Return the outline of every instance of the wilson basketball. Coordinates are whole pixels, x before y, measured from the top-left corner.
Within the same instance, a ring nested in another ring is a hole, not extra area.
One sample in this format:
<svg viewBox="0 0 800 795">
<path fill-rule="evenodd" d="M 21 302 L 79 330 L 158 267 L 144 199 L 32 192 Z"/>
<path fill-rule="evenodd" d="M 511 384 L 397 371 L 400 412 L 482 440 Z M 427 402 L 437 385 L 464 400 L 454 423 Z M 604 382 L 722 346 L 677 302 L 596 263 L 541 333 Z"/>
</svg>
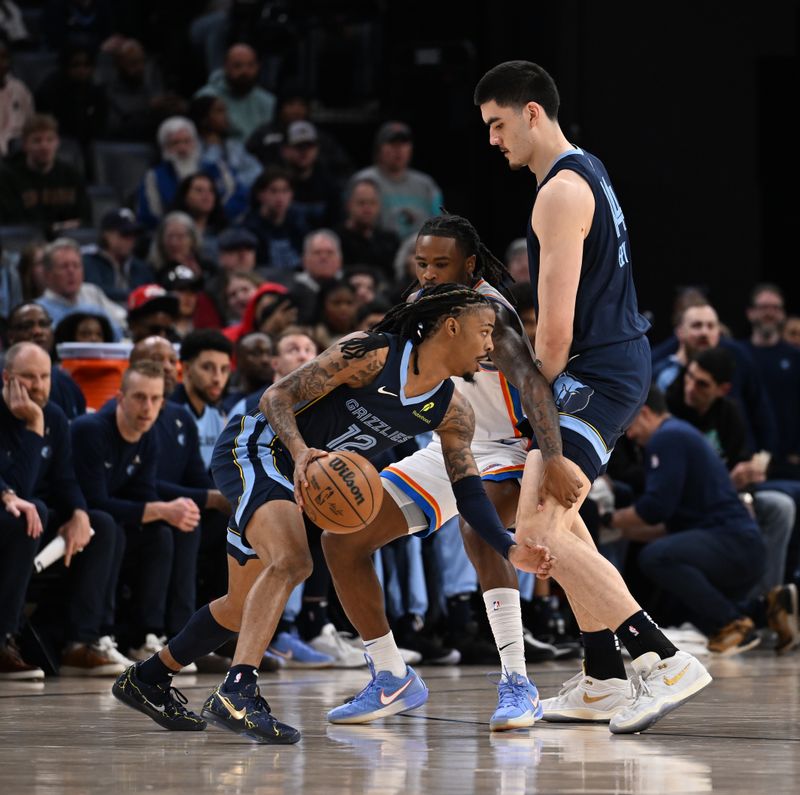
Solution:
<svg viewBox="0 0 800 795">
<path fill-rule="evenodd" d="M 308 486 L 301 486 L 306 513 L 310 520 L 324 530 L 335 533 L 350 533 L 363 529 L 376 517 L 382 504 L 383 490 L 379 474 L 373 465 L 364 457 L 351 451 L 331 451 L 328 456 L 312 461 L 306 470 Z"/>
</svg>

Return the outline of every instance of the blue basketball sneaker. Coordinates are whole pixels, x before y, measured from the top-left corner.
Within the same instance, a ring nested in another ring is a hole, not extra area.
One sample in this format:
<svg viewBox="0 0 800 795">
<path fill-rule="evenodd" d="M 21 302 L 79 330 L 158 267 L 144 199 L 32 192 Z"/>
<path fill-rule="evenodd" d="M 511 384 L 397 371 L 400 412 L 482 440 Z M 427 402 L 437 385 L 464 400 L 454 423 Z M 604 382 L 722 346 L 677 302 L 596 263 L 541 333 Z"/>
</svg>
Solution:
<svg viewBox="0 0 800 795">
<path fill-rule="evenodd" d="M 425 703 L 428 697 L 428 690 L 424 682 L 409 665 L 405 677 L 397 677 L 386 671 L 376 672 L 371 659 L 366 655 L 372 679 L 362 691 L 344 704 L 331 710 L 326 717 L 331 723 L 354 724 L 366 723 L 418 707 Z"/>
<path fill-rule="evenodd" d="M 201 715 L 210 723 L 243 735 L 261 744 L 296 744 L 301 738 L 300 732 L 291 726 L 280 722 L 272 716 L 269 705 L 261 695 L 256 683 L 244 687 L 240 692 L 223 692 L 220 685 L 214 689 L 204 704 Z"/>
<path fill-rule="evenodd" d="M 517 673 L 505 671 L 496 683 L 498 687 L 498 705 L 490 721 L 490 731 L 504 731 L 529 727 L 542 717 L 543 711 L 536 686 L 527 678 Z"/>
<path fill-rule="evenodd" d="M 332 656 L 318 651 L 303 641 L 295 634 L 283 631 L 277 634 L 269 645 L 268 652 L 280 660 L 283 666 L 287 668 L 329 668 L 334 666 L 335 661 Z"/>
</svg>

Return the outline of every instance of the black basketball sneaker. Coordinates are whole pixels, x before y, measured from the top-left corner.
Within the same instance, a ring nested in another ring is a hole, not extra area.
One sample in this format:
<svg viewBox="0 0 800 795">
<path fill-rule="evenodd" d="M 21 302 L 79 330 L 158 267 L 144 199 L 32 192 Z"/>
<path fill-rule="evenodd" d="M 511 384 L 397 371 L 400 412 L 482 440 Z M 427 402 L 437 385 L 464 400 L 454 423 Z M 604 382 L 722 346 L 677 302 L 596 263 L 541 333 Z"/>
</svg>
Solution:
<svg viewBox="0 0 800 795">
<path fill-rule="evenodd" d="M 268 744 L 296 744 L 301 738 L 300 732 L 291 726 L 280 722 L 272 716 L 269 705 L 261 695 L 256 683 L 244 687 L 241 692 L 231 693 L 221 691 L 220 686 L 214 689 L 203 706 L 202 715 L 210 723 L 237 733 L 242 734 L 259 743 Z"/>
<path fill-rule="evenodd" d="M 123 703 L 145 714 L 161 726 L 172 731 L 203 731 L 207 726 L 206 721 L 196 714 L 186 709 L 184 705 L 188 703 L 188 699 L 169 682 L 164 684 L 150 685 L 143 682 L 136 675 L 138 663 L 127 668 L 117 679 L 112 687 L 112 694 Z"/>
</svg>

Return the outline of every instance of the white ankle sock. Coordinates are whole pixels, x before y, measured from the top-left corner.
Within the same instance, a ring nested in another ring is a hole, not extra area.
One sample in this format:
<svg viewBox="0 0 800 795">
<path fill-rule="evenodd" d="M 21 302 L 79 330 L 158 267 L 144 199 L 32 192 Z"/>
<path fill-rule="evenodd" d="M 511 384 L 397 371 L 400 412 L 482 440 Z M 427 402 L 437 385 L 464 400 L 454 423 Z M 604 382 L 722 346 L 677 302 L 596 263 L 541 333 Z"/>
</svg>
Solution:
<svg viewBox="0 0 800 795">
<path fill-rule="evenodd" d="M 483 596 L 489 621 L 500 656 L 502 669 L 527 677 L 519 591 L 511 588 L 497 588 L 484 592 Z"/>
<path fill-rule="evenodd" d="M 405 676 L 407 668 L 394 639 L 392 631 L 376 639 L 363 641 L 367 653 L 372 659 L 376 672 L 388 671 L 393 675 L 401 678 Z"/>
</svg>

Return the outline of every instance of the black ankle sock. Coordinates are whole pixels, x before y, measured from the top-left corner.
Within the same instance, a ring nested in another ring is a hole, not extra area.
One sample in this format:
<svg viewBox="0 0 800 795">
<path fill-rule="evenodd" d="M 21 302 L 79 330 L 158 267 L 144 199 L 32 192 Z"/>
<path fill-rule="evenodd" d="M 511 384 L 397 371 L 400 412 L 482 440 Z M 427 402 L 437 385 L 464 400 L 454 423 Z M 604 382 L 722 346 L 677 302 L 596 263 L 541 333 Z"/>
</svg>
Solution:
<svg viewBox="0 0 800 795">
<path fill-rule="evenodd" d="M 176 672 L 172 670 L 162 662 L 158 654 L 155 654 L 147 660 L 141 663 L 136 669 L 136 677 L 146 684 L 151 685 L 156 685 L 163 684 L 169 681 Z"/>
<path fill-rule="evenodd" d="M 232 630 L 226 629 L 215 620 L 207 604 L 194 613 L 181 631 L 169 641 L 168 646 L 169 652 L 178 663 L 185 666 L 203 656 L 215 651 L 235 634 Z"/>
<path fill-rule="evenodd" d="M 614 678 L 625 680 L 627 676 L 618 641 L 614 634 L 609 630 L 603 630 L 592 632 L 581 632 L 584 648 L 584 663 L 586 675 L 599 680 Z"/>
<path fill-rule="evenodd" d="M 257 683 L 258 671 L 251 665 L 241 664 L 232 666 L 227 673 L 221 689 L 226 692 L 230 693 L 239 692 L 248 685 Z"/>
<path fill-rule="evenodd" d="M 678 650 L 661 631 L 648 614 L 640 610 L 625 621 L 616 631 L 619 640 L 623 643 L 633 659 L 635 659 L 648 652 L 656 652 L 662 660 L 673 656 Z"/>
</svg>

